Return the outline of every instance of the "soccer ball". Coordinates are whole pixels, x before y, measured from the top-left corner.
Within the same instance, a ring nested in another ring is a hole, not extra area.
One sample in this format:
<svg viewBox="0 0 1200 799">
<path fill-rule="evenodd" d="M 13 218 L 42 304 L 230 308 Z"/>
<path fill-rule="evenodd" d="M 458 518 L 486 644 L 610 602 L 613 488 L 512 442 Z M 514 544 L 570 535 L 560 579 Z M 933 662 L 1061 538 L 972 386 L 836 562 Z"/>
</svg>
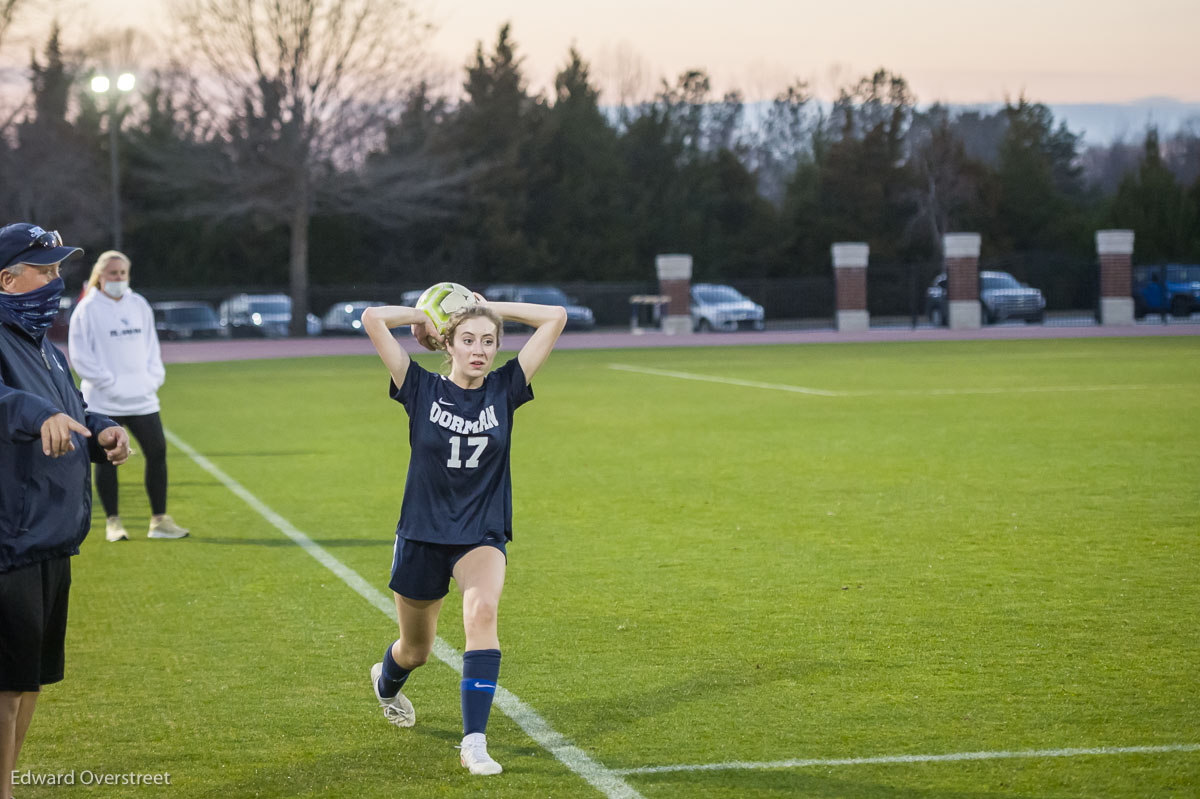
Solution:
<svg viewBox="0 0 1200 799">
<path fill-rule="evenodd" d="M 444 334 L 451 315 L 456 312 L 475 305 L 474 293 L 462 285 L 451 282 L 441 282 L 430 287 L 423 292 L 416 304 L 416 309 L 423 311 L 433 324 L 439 334 Z"/>
</svg>

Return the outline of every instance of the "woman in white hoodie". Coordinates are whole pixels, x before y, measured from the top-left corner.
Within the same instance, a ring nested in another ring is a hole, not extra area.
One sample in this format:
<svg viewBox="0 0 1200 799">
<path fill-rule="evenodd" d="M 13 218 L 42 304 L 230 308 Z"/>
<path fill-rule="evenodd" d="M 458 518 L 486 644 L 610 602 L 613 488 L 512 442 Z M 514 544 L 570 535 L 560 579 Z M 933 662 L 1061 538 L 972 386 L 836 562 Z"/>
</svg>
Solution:
<svg viewBox="0 0 1200 799">
<path fill-rule="evenodd" d="M 166 444 L 159 412 L 158 390 L 165 378 L 153 313 L 145 298 L 129 289 L 130 259 L 122 253 L 111 249 L 101 254 L 94 265 L 84 297 L 73 312 L 70 322 L 68 345 L 71 364 L 80 376 L 83 397 L 91 411 L 104 414 L 129 428 L 145 458 L 145 483 L 152 513 L 147 537 L 165 539 L 181 538 L 189 534 L 167 514 L 167 475 Z M 129 538 L 119 516 L 117 469 L 107 464 L 97 464 L 95 484 L 107 517 L 106 538 L 110 543 Z"/>
</svg>

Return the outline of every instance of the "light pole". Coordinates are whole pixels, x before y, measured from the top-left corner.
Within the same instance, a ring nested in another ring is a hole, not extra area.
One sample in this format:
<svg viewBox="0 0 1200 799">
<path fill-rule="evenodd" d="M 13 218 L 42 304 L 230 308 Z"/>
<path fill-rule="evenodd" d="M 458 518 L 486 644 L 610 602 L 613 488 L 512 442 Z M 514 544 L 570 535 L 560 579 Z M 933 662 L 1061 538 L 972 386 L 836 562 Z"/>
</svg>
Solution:
<svg viewBox="0 0 1200 799">
<path fill-rule="evenodd" d="M 108 95 L 108 103 L 112 201 L 112 226 L 114 249 L 122 250 L 122 233 L 120 196 L 119 155 L 118 150 L 120 119 L 118 112 L 118 104 L 120 95 L 131 91 L 135 84 L 135 75 L 127 72 L 119 75 L 114 86 L 106 75 L 95 75 L 91 81 L 91 90 L 99 95 Z"/>
</svg>

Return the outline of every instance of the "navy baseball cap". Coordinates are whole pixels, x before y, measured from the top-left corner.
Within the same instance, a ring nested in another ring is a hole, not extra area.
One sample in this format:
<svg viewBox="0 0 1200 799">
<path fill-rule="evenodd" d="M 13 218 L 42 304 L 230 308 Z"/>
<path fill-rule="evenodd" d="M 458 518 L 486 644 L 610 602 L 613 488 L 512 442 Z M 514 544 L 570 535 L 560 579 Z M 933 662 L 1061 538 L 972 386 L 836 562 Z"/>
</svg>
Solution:
<svg viewBox="0 0 1200 799">
<path fill-rule="evenodd" d="M 47 231 L 36 225 L 25 223 L 16 223 L 0 228 L 0 270 L 17 264 L 46 265 L 62 262 L 84 251 L 80 248 L 65 246 L 58 231 Z"/>
</svg>

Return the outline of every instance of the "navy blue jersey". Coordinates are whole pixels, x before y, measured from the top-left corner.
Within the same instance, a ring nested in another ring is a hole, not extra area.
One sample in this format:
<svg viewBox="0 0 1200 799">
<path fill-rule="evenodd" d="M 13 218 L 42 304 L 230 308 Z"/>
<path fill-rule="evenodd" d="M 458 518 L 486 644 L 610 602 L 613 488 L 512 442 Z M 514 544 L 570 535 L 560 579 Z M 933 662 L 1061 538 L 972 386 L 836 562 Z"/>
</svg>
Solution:
<svg viewBox="0 0 1200 799">
<path fill-rule="evenodd" d="M 409 438 L 411 453 L 397 535 L 402 538 L 444 544 L 475 544 L 489 532 L 500 533 L 512 539 L 512 509 L 510 463 L 511 434 L 515 409 L 533 398 L 533 392 L 516 357 L 487 375 L 481 388 L 462 389 L 446 377 L 432 373 L 411 361 L 400 389 L 390 382 L 390 396 L 404 406 L 409 416 Z"/>
</svg>

